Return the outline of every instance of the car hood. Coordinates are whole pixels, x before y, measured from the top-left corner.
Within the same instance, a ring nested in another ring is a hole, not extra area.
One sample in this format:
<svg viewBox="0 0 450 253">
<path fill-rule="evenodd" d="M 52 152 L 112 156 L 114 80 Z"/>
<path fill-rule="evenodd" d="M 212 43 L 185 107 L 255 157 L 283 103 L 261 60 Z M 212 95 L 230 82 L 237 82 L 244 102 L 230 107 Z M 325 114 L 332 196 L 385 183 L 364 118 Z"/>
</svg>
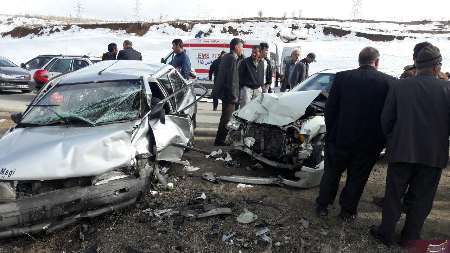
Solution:
<svg viewBox="0 0 450 253">
<path fill-rule="evenodd" d="M 279 126 L 284 126 L 294 122 L 304 115 L 306 109 L 311 103 L 321 92 L 320 90 L 313 90 L 309 91 L 294 92 L 280 93 L 264 93 L 251 101 L 241 109 L 233 114 L 237 117 L 245 120 L 249 122 Z"/>
<path fill-rule="evenodd" d="M 0 67 L 0 73 L 3 74 L 15 76 L 19 75 L 23 76 L 24 75 L 29 75 L 30 73 L 30 72 L 26 70 L 19 67 Z"/>
<path fill-rule="evenodd" d="M 52 126 L 25 128 L 17 128 L 5 135 L 0 141 L 0 180 L 48 180 L 100 175 L 113 169 L 130 165 L 136 154 L 136 150 L 131 141 L 131 130 L 135 124 L 131 122 L 92 127 L 80 127 Z"/>
</svg>

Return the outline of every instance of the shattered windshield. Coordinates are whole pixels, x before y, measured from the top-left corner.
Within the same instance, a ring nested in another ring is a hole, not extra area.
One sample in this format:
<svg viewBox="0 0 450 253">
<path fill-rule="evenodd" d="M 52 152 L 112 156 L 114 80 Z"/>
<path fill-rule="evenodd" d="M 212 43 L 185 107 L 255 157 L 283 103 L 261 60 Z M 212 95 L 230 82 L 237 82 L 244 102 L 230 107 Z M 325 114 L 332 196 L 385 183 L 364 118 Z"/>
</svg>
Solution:
<svg viewBox="0 0 450 253">
<path fill-rule="evenodd" d="M 72 124 L 92 126 L 120 121 L 133 120 L 138 118 L 140 114 L 140 97 L 142 86 L 140 80 L 127 80 L 123 81 L 116 81 L 93 83 L 67 84 L 59 84 L 42 97 L 36 104 L 31 105 L 31 109 L 24 117 L 21 122 L 22 125 L 33 125 Z"/>
<path fill-rule="evenodd" d="M 296 87 L 292 90 L 293 92 L 302 91 L 315 90 L 319 90 L 327 92 L 329 92 L 331 85 L 334 80 L 335 74 L 323 73 L 319 73 L 311 76 Z"/>
</svg>

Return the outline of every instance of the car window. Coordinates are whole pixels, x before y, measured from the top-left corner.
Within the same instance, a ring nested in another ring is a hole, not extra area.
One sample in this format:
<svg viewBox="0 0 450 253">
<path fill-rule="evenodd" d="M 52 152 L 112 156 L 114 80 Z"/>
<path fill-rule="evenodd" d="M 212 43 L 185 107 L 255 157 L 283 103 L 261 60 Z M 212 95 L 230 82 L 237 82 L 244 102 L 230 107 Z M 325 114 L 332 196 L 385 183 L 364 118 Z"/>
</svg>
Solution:
<svg viewBox="0 0 450 253">
<path fill-rule="evenodd" d="M 169 78 L 169 72 L 156 79 L 158 80 L 158 81 L 162 86 L 167 94 L 167 96 L 170 96 L 174 91 L 171 82 Z M 176 107 L 176 103 L 175 98 L 172 98 L 170 101 L 170 111 L 175 111 Z"/>
<path fill-rule="evenodd" d="M 49 72 L 66 73 L 71 71 L 72 59 L 57 59 L 48 70 Z"/>
<path fill-rule="evenodd" d="M 87 61 L 83 60 L 74 60 L 73 69 L 75 71 L 88 66 L 90 64 Z"/>
<path fill-rule="evenodd" d="M 25 64 L 25 68 L 29 70 L 38 69 L 40 69 L 44 67 L 44 65 L 48 63 L 53 57 L 37 57 L 29 61 Z"/>
<path fill-rule="evenodd" d="M 293 91 L 300 91 L 317 90 L 321 90 L 327 92 L 329 92 L 330 89 L 335 77 L 335 74 L 331 74 L 319 73 L 313 75 L 304 81 L 299 85 L 292 90 Z"/>
<path fill-rule="evenodd" d="M 169 74 L 169 78 L 175 92 L 183 88 L 186 84 L 178 73 L 178 72 L 174 70 Z M 177 109 L 179 109 L 183 102 L 184 97 L 185 97 L 188 90 L 186 89 L 180 92 L 175 95 L 175 102 L 177 105 Z"/>
</svg>

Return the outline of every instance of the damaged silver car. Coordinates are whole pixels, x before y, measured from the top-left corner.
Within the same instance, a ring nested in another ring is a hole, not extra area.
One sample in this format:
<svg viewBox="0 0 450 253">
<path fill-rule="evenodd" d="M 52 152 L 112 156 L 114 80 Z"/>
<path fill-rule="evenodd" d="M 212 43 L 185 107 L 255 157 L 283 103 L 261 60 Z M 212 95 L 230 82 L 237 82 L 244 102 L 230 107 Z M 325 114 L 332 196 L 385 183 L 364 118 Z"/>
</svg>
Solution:
<svg viewBox="0 0 450 253">
<path fill-rule="evenodd" d="M 275 168 L 293 170 L 300 181 L 290 181 L 287 185 L 303 188 L 309 188 L 319 185 L 323 174 L 324 160 L 324 139 L 326 131 L 324 116 L 324 111 L 327 95 L 334 79 L 335 71 L 325 71 L 313 75 L 288 93 L 268 93 L 260 95 L 235 113 L 227 126 L 229 130 L 227 141 L 232 145 L 233 149 L 242 151 L 259 161 Z"/>
<path fill-rule="evenodd" d="M 173 67 L 165 65 L 150 65 L 137 61 L 105 61 L 50 81 L 32 102 L 24 113 L 13 118 L 17 125 L 6 133 L 0 140 L 0 238 L 44 231 L 51 232 L 85 218 L 95 217 L 133 204 L 149 187 L 149 181 L 157 171 L 157 161 L 179 161 L 184 151 L 183 147 L 189 144 L 193 137 L 195 123 L 196 101 L 193 84 L 183 79 Z"/>
</svg>

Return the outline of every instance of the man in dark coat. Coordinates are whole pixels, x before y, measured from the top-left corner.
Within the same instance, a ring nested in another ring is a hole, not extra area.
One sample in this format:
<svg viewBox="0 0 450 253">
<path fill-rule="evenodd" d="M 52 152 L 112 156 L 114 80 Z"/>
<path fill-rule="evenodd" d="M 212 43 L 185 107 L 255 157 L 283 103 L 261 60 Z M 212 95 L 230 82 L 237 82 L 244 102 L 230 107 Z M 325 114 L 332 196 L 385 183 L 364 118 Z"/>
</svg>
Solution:
<svg viewBox="0 0 450 253">
<path fill-rule="evenodd" d="M 118 45 L 114 43 L 110 43 L 108 46 L 108 52 L 107 52 L 103 54 L 102 59 L 103 61 L 108 60 L 116 60 L 118 51 L 117 46 Z"/>
<path fill-rule="evenodd" d="M 340 180 L 343 172 L 347 170 L 347 179 L 340 196 L 341 211 L 339 217 L 345 221 L 350 221 L 356 218 L 358 204 L 372 169 L 385 145 L 385 139 L 381 127 L 380 118 L 384 103 L 389 87 L 389 81 L 394 78 L 378 71 L 379 59 L 379 53 L 377 49 L 370 47 L 366 47 L 359 53 L 359 68 L 352 70 L 337 73 L 327 101 L 325 112 L 325 120 L 327 131 L 325 151 L 325 163 L 324 174 L 321 181 L 319 195 L 317 199 L 316 213 L 320 216 L 328 216 L 327 206 L 334 202 L 338 189 Z"/>
<path fill-rule="evenodd" d="M 438 75 L 441 69 L 442 58 L 439 50 L 436 46 L 429 45 L 422 49 L 415 58 L 416 76 L 405 79 L 401 79 L 393 83 L 385 104 L 381 119 L 383 131 L 387 137 L 387 155 L 389 163 L 387 174 L 385 195 L 383 204 L 382 221 L 380 227 L 371 227 L 370 234 L 388 246 L 392 245 L 396 224 L 400 218 L 401 208 L 401 200 L 409 186 L 407 210 L 405 224 L 401 233 L 401 244 L 405 244 L 409 241 L 420 240 L 421 231 L 425 220 L 432 208 L 434 198 L 443 168 L 447 166 L 449 149 L 450 103 L 450 89 L 448 82 L 438 79 Z"/>
<path fill-rule="evenodd" d="M 123 43 L 123 50 L 120 50 L 117 56 L 117 60 L 142 60 L 142 56 L 141 53 L 133 49 L 133 45 L 131 41 L 127 40 L 126 39 Z"/>
<path fill-rule="evenodd" d="M 239 67 L 240 98 L 239 101 L 240 109 L 253 99 L 260 95 L 262 92 L 262 87 L 264 84 L 264 64 L 261 59 L 260 46 L 253 46 L 251 56 L 244 59 L 241 63 Z"/>
<path fill-rule="evenodd" d="M 264 80 L 265 80 L 263 89 L 262 89 L 264 93 L 269 92 L 267 93 L 272 93 L 271 85 L 272 83 L 273 68 L 269 55 L 269 44 L 265 42 L 261 42 L 263 43 L 260 43 L 261 53 L 261 57 L 264 64 Z"/>
<path fill-rule="evenodd" d="M 292 72 L 293 72 L 296 65 L 299 61 L 300 54 L 300 50 L 299 48 L 295 48 L 291 53 L 290 57 L 287 57 L 287 58 L 283 60 L 283 67 L 282 72 L 283 70 L 282 80 L 282 84 L 280 90 L 281 92 L 285 92 L 287 89 L 291 89 L 293 87 L 290 81 L 292 80 L 288 77 L 290 77 Z"/>
<path fill-rule="evenodd" d="M 243 46 L 244 42 L 238 38 L 233 38 L 230 43 L 230 53 L 224 55 L 219 66 L 219 71 L 212 93 L 212 97 L 218 99 L 222 99 L 222 113 L 214 145 L 219 146 L 224 146 L 226 137 L 228 133 L 226 126 L 231 118 L 233 112 L 235 111 L 239 101 L 239 70 L 238 72 L 241 57 L 243 53 Z"/>
<path fill-rule="evenodd" d="M 309 64 L 316 61 L 316 57 L 315 53 L 311 53 L 313 52 L 309 53 L 308 53 L 306 57 L 300 61 L 304 64 L 305 64 L 305 74 L 306 78 L 309 77 Z"/>
<path fill-rule="evenodd" d="M 226 52 L 222 50 L 218 58 L 213 61 L 210 67 L 209 72 L 209 80 L 212 81 L 214 76 L 214 84 L 218 73 L 221 60 L 223 56 Z M 216 111 L 218 106 L 218 99 L 214 98 L 213 99 L 213 110 Z"/>
<path fill-rule="evenodd" d="M 189 58 L 184 49 L 183 41 L 180 39 L 174 39 L 172 42 L 172 49 L 175 55 L 172 60 L 170 64 L 179 71 L 182 76 L 186 79 L 189 79 L 191 72 L 191 63 Z"/>
</svg>

